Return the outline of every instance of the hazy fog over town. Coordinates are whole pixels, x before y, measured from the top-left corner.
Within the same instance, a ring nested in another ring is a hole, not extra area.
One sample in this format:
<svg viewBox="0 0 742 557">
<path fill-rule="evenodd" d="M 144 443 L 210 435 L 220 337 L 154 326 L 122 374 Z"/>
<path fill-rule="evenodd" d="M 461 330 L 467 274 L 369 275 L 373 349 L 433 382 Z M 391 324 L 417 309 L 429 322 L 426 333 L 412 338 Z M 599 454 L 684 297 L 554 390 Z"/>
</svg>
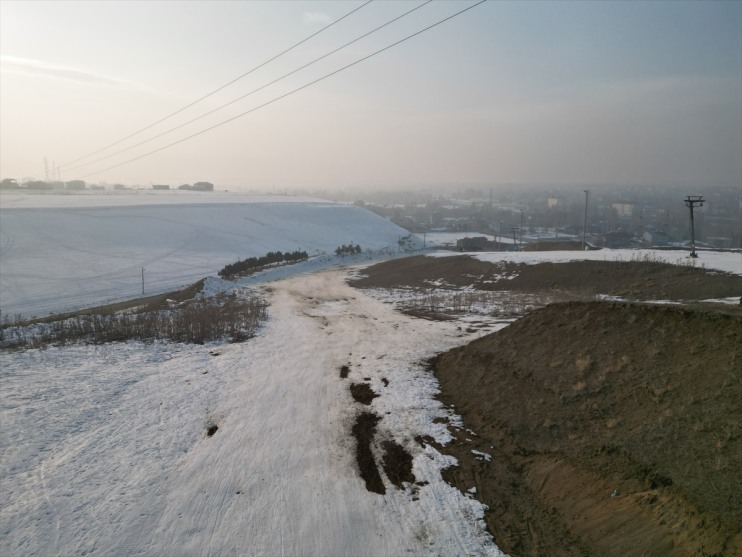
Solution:
<svg viewBox="0 0 742 557">
<path fill-rule="evenodd" d="M 0 177 L 20 182 L 85 180 L 89 184 L 140 186 L 190 184 L 206 180 L 221 189 L 374 191 L 453 184 L 482 190 L 487 198 L 490 186 L 539 184 L 584 187 L 609 185 L 679 187 L 678 194 L 703 193 L 707 187 L 738 188 L 742 182 L 742 8 L 739 1 L 683 2 L 115 2 L 28 2 L 4 0 L 0 4 L 0 118 Z"/>
</svg>

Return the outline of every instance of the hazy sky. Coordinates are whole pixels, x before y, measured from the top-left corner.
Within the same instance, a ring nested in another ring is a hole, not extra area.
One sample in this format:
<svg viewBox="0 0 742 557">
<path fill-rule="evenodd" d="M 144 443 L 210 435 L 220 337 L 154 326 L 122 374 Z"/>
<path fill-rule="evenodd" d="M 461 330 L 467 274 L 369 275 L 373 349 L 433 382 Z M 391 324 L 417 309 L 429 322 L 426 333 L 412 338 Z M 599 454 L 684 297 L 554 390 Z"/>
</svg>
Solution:
<svg viewBox="0 0 742 557">
<path fill-rule="evenodd" d="M 60 167 L 61 178 L 113 183 L 178 185 L 203 180 L 225 187 L 267 188 L 380 186 L 444 183 L 485 183 L 742 185 L 742 1 L 567 2 L 486 2 L 443 24 L 307 88 L 199 136 L 129 164 L 97 172 L 183 138 L 263 104 L 379 50 L 475 2 L 435 1 L 327 58 L 192 124 L 121 154 L 75 168 L 166 131 L 265 85 L 422 3 L 374 1 L 297 48 L 191 108 L 129 140 L 74 164 L 68 164 L 151 124 L 243 74 L 358 7 L 362 2 L 1 1 L 0 6 L 0 176 L 45 179 L 44 158 Z"/>
</svg>

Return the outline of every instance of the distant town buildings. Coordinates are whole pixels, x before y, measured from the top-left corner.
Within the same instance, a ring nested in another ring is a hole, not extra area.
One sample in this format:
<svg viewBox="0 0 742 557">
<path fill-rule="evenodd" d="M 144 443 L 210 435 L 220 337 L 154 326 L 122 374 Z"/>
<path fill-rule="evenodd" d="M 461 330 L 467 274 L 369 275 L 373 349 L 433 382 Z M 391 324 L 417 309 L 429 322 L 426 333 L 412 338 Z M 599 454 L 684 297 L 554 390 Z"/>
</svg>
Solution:
<svg viewBox="0 0 742 557">
<path fill-rule="evenodd" d="M 77 191 L 86 189 L 86 182 L 82 180 L 74 180 L 65 183 L 65 189 Z"/>
<path fill-rule="evenodd" d="M 355 203 L 381 215 L 409 231 L 418 233 L 434 231 L 468 232 L 491 235 L 496 238 L 512 238 L 514 228 L 519 243 L 544 242 L 548 238 L 559 240 L 582 236 L 584 225 L 585 198 L 584 187 L 535 187 L 503 186 L 499 188 L 455 188 L 411 191 L 371 192 L 364 198 L 357 192 L 353 193 Z M 686 191 L 681 187 L 591 186 L 587 215 L 587 242 L 592 246 L 619 247 L 683 247 L 689 240 L 688 212 L 683 202 Z M 707 187 L 702 190 L 707 203 L 696 210 L 695 221 L 696 239 L 708 247 L 723 248 L 742 248 L 742 193 L 735 187 Z M 458 245 L 457 249 L 476 250 L 476 246 L 469 245 Z"/>
<path fill-rule="evenodd" d="M 456 247 L 457 251 L 481 251 L 491 247 L 492 242 L 490 242 L 486 237 L 483 236 L 479 237 L 467 237 L 457 240 Z"/>
<path fill-rule="evenodd" d="M 22 182 L 12 178 L 5 178 L 0 181 L 0 190 L 16 190 L 45 191 L 72 191 L 95 190 L 99 191 L 108 189 L 117 190 L 142 189 L 138 186 L 130 187 L 117 183 L 112 185 L 96 184 L 88 184 L 83 180 L 73 180 L 65 182 L 59 181 L 48 181 L 28 179 Z M 204 181 L 200 181 L 193 184 L 185 184 L 178 186 L 177 190 L 183 190 L 207 192 L 213 192 L 215 187 L 213 183 Z M 170 185 L 164 184 L 155 184 L 151 186 L 152 190 L 162 191 L 166 191 L 171 189 Z"/>
<path fill-rule="evenodd" d="M 204 191 L 214 191 L 214 184 L 207 182 L 196 182 L 194 185 L 184 184 L 178 187 L 179 190 Z"/>
<path fill-rule="evenodd" d="M 611 205 L 614 210 L 616 211 L 616 215 L 620 218 L 629 218 L 632 216 L 634 208 L 634 204 L 625 202 L 618 202 Z"/>
</svg>

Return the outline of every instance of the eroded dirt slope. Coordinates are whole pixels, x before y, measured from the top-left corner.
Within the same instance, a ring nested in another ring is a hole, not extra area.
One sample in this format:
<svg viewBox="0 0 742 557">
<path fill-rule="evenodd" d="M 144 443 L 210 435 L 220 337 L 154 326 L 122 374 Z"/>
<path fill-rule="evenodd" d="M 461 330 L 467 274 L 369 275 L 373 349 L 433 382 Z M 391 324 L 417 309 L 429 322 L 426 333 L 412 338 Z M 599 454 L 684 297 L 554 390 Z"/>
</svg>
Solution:
<svg viewBox="0 0 742 557">
<path fill-rule="evenodd" d="M 674 307 L 602 302 L 570 302 L 539 309 L 500 331 L 438 356 L 433 363 L 445 403 L 453 406 L 476 436 L 460 431 L 459 442 L 444 449 L 459 457 L 461 466 L 448 473 L 449 479 L 463 489 L 477 488 L 478 497 L 491 507 L 486 520 L 499 546 L 513 555 L 738 555 L 742 548 L 742 507 L 742 318 Z M 492 462 L 476 457 L 472 449 L 493 454 Z"/>
<path fill-rule="evenodd" d="M 367 268 L 354 286 L 378 288 L 404 287 L 433 293 L 438 289 L 468 289 L 511 292 L 516 296 L 548 292 L 550 299 L 573 300 L 533 311 L 501 331 L 440 355 L 430 363 L 441 384 L 441 399 L 463 418 L 464 430 L 449 426 L 457 441 L 438 450 L 456 456 L 460 465 L 445 472 L 446 480 L 490 506 L 485 520 L 499 547 L 514 556 L 742 555 L 742 348 L 742 307 L 728 304 L 704 304 L 700 300 L 741 296 L 742 276 L 650 261 L 590 261 L 528 265 L 486 263 L 465 255 L 437 258 L 421 256 L 386 262 Z M 673 300 L 676 306 L 594 301 L 598 293 L 633 300 Z"/>
</svg>

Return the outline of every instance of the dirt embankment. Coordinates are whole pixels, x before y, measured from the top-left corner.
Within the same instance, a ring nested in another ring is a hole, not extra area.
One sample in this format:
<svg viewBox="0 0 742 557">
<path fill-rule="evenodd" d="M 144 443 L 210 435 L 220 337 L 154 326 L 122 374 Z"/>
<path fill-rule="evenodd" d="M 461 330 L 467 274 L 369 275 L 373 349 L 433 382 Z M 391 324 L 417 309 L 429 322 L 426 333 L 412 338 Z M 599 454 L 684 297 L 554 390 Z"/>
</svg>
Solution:
<svg viewBox="0 0 742 557">
<path fill-rule="evenodd" d="M 464 490 L 476 486 L 478 495 L 490 508 L 485 519 L 499 546 L 513 555 L 738 555 L 742 546 L 742 502 L 742 320 L 738 317 L 678 308 L 601 302 L 554 304 L 530 314 L 505 329 L 437 357 L 432 364 L 441 386 L 443 402 L 454 407 L 477 437 L 461 433 L 457 442 L 441 450 L 457 455 L 462 466 L 449 471 L 448 479 Z M 493 454 L 492 462 L 475 456 L 472 449 Z"/>
<path fill-rule="evenodd" d="M 567 301 L 533 311 L 504 329 L 434 358 L 431 365 L 441 385 L 441 399 L 463 418 L 465 430 L 450 428 L 457 441 L 438 449 L 457 458 L 460 466 L 445 471 L 446 480 L 467 492 L 476 486 L 476 497 L 487 505 L 486 522 L 498 545 L 512 556 L 651 556 L 742 555 L 742 327 L 742 306 L 723 304 L 701 304 L 700 300 L 742 296 L 742 276 L 650 261 L 588 261 L 531 265 L 485 263 L 468 256 L 437 258 L 420 256 L 373 265 L 353 285 L 361 287 L 386 288 L 403 287 L 432 291 L 438 288 L 470 288 L 521 294 L 559 291 Z M 663 306 L 635 303 L 593 301 L 598 293 L 633 300 L 675 300 L 679 305 Z"/>
</svg>

